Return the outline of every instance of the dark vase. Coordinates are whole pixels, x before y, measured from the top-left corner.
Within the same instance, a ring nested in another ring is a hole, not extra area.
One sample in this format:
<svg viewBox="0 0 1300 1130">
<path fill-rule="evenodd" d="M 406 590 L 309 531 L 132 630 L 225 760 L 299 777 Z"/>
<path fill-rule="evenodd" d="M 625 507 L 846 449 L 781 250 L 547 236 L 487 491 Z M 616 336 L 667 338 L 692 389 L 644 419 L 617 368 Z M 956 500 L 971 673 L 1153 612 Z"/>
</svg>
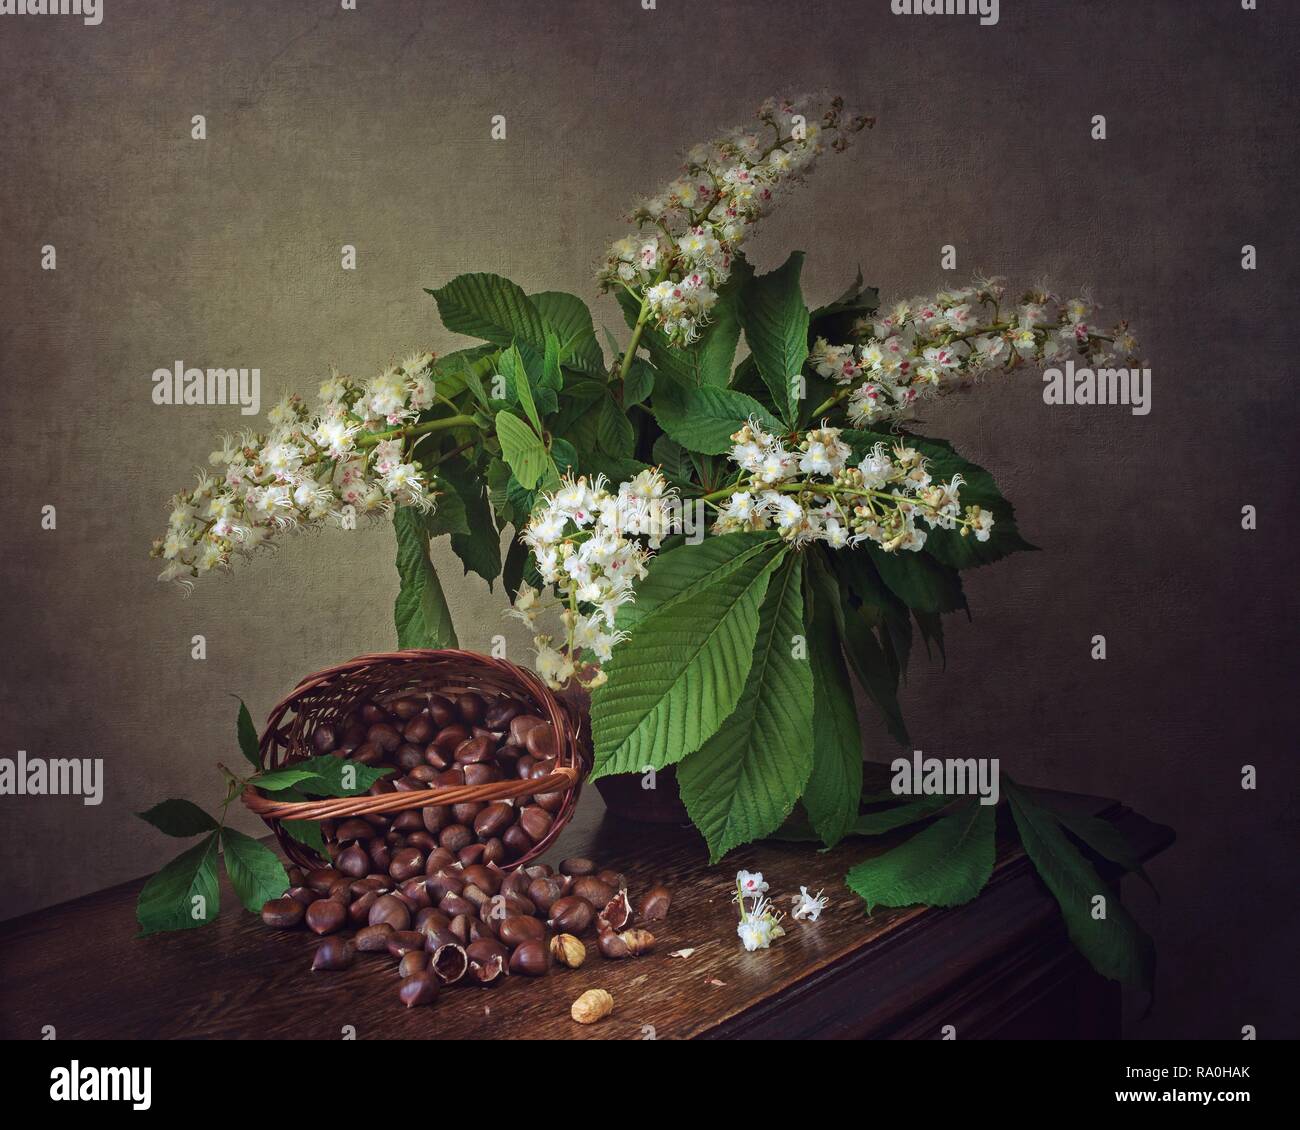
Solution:
<svg viewBox="0 0 1300 1130">
<path fill-rule="evenodd" d="M 641 823 L 666 824 L 689 822 L 689 816 L 681 799 L 674 766 L 669 766 L 654 772 L 654 788 L 643 787 L 644 776 L 641 772 L 602 777 L 594 783 L 609 812 L 618 818 Z M 590 731 L 589 713 L 590 695 L 583 689 L 575 685 L 560 692 L 559 696 L 574 715 L 582 720 L 581 724 L 589 737 Z"/>
<path fill-rule="evenodd" d="M 674 765 L 655 771 L 653 788 L 643 787 L 643 774 L 635 773 L 602 777 L 595 782 L 595 787 L 600 794 L 609 812 L 620 818 L 643 823 L 664 824 L 689 822 L 689 816 L 680 796 Z"/>
</svg>

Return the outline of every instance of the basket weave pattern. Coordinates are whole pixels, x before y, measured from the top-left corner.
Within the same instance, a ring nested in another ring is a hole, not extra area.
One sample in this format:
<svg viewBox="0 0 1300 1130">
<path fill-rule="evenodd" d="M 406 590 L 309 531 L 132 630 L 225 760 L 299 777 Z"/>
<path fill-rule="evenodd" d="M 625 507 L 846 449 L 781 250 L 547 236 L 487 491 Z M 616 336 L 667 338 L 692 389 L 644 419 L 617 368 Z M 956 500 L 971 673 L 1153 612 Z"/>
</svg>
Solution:
<svg viewBox="0 0 1300 1130">
<path fill-rule="evenodd" d="M 316 853 L 286 834 L 281 820 L 332 820 L 371 814 L 391 814 L 410 809 L 502 800 L 568 790 L 547 835 L 521 856 L 500 866 L 507 871 L 527 863 L 547 850 L 574 812 L 583 776 L 590 767 L 590 748 L 583 717 L 561 700 L 532 672 L 500 659 L 456 649 L 410 650 L 365 655 L 307 677 L 271 711 L 260 742 L 261 761 L 266 770 L 281 769 L 316 755 L 310 739 L 318 725 L 341 723 L 364 702 L 382 704 L 408 695 L 434 692 L 449 696 L 472 690 L 491 700 L 504 695 L 517 700 L 550 723 L 556 735 L 558 752 L 554 771 L 542 777 L 295 802 L 280 801 L 261 795 L 252 786 L 241 795 L 244 804 L 268 823 L 288 856 L 302 867 L 320 866 Z"/>
</svg>

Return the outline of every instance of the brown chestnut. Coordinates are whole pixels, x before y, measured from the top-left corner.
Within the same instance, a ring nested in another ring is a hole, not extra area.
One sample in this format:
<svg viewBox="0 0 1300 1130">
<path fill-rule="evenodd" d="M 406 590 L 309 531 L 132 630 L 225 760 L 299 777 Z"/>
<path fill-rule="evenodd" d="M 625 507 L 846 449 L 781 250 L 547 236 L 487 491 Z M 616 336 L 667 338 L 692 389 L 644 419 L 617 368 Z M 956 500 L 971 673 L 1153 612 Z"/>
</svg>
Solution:
<svg viewBox="0 0 1300 1130">
<path fill-rule="evenodd" d="M 512 952 L 509 964 L 510 972 L 527 976 L 542 976 L 547 972 L 549 965 L 549 956 L 546 946 L 540 941 L 529 940 L 519 945 Z"/>
<path fill-rule="evenodd" d="M 357 932 L 354 941 L 359 952 L 373 953 L 380 952 L 386 953 L 389 939 L 395 932 L 393 927 L 387 922 L 382 922 L 377 924 L 364 927 Z"/>
<path fill-rule="evenodd" d="M 528 941 L 542 942 L 546 935 L 544 926 L 539 919 L 520 916 L 510 916 L 501 921 L 497 936 L 502 943 L 512 948 Z"/>
<path fill-rule="evenodd" d="M 399 998 L 407 1008 L 415 1006 L 430 1005 L 438 998 L 439 981 L 435 973 L 427 970 L 411 976 L 402 981 L 399 987 Z"/>
<path fill-rule="evenodd" d="M 398 975 L 402 978 L 406 978 L 418 973 L 426 971 L 429 965 L 429 954 L 422 950 L 411 950 L 403 954 L 398 964 Z"/>
<path fill-rule="evenodd" d="M 306 908 L 305 917 L 308 928 L 318 935 L 326 935 L 334 933 L 342 928 L 347 918 L 347 907 L 342 903 L 333 899 L 321 899 L 312 903 Z"/>
<path fill-rule="evenodd" d="M 595 907 L 584 898 L 574 895 L 568 895 L 557 900 L 551 906 L 549 924 L 556 931 L 562 933 L 580 934 L 590 926 L 595 917 Z"/>
<path fill-rule="evenodd" d="M 641 901 L 639 911 L 640 917 L 644 920 L 657 920 L 666 919 L 671 901 L 671 893 L 664 885 L 655 884 L 646 894 Z"/>
<path fill-rule="evenodd" d="M 526 805 L 519 812 L 518 821 L 520 825 L 534 841 L 541 841 L 550 831 L 554 818 L 548 813 L 536 805 Z"/>
<path fill-rule="evenodd" d="M 316 949 L 311 967 L 313 971 L 334 971 L 346 969 L 352 965 L 356 951 L 355 945 L 351 940 L 335 937 L 325 939 Z"/>
<path fill-rule="evenodd" d="M 304 904 L 290 896 L 266 901 L 261 910 L 262 921 L 269 926 L 280 929 L 291 929 L 299 925 L 303 920 L 306 908 Z"/>
<path fill-rule="evenodd" d="M 617 893 L 617 889 L 605 883 L 594 876 L 585 875 L 575 878 L 569 893 L 585 899 L 595 907 L 604 907 Z"/>
<path fill-rule="evenodd" d="M 387 894 L 379 897 L 371 908 L 368 922 L 372 926 L 387 922 L 394 930 L 407 930 L 411 922 L 411 912 L 406 903 L 395 895 Z"/>
</svg>

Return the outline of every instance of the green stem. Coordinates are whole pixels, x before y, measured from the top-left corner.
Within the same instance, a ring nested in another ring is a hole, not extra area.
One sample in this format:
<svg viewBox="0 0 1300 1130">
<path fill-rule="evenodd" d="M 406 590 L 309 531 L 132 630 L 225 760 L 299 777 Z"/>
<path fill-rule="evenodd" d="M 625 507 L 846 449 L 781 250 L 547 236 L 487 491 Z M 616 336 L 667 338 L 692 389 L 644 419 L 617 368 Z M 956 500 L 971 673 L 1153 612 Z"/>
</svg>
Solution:
<svg viewBox="0 0 1300 1130">
<path fill-rule="evenodd" d="M 418 436 L 455 427 L 475 426 L 476 422 L 473 417 L 466 415 L 456 415 L 426 422 L 418 425 L 408 425 L 387 431 L 367 434 L 357 439 L 356 448 L 368 448 L 388 440 Z"/>
<path fill-rule="evenodd" d="M 649 317 L 649 303 L 644 293 L 641 298 L 641 306 L 626 349 L 621 362 L 618 377 L 620 383 L 625 381 Z M 669 272 L 671 260 L 667 259 L 651 287 L 665 280 Z"/>
</svg>

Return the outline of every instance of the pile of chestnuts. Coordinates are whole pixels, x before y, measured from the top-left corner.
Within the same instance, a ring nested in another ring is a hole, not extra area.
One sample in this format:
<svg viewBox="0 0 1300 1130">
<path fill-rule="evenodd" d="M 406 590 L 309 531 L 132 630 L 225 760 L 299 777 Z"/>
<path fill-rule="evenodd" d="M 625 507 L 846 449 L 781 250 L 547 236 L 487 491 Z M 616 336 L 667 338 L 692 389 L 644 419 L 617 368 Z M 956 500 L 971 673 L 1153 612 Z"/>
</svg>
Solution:
<svg viewBox="0 0 1300 1130">
<path fill-rule="evenodd" d="M 397 961 L 400 1000 L 408 1007 L 433 1003 L 441 986 L 460 983 L 490 985 L 509 975 L 542 976 L 554 963 L 574 968 L 587 958 L 583 935 L 594 932 L 597 951 L 610 960 L 634 957 L 654 948 L 654 936 L 635 919 L 624 876 L 582 859 L 564 859 L 557 870 L 541 863 L 504 871 L 547 837 L 567 792 L 561 789 L 508 800 L 439 805 L 320 822 L 331 865 L 307 871 L 291 867 L 289 891 L 262 906 L 263 922 L 278 929 L 305 928 L 323 937 L 313 956 L 312 970 L 340 970 L 352 967 L 358 953 L 382 953 Z M 469 690 L 456 695 L 406 693 L 385 702 L 364 702 L 344 721 L 317 725 L 310 739 L 315 751 L 391 771 L 370 788 L 372 794 L 545 777 L 557 767 L 558 738 L 549 722 L 512 697 L 490 699 Z M 640 900 L 640 922 L 666 918 L 671 894 L 656 885 Z"/>
<path fill-rule="evenodd" d="M 397 961 L 400 1000 L 408 1007 L 434 1003 L 442 986 L 460 983 L 490 985 L 511 974 L 529 977 L 545 976 L 553 964 L 576 969 L 588 956 L 584 935 L 594 932 L 597 952 L 607 959 L 625 959 L 652 952 L 655 937 L 643 924 L 667 918 L 672 895 L 661 885 L 650 887 L 634 912 L 624 876 L 579 858 L 562 860 L 558 870 L 539 863 L 507 873 L 492 864 L 460 864 L 446 848 L 435 848 L 429 857 L 434 866 L 429 874 L 399 880 L 372 875 L 353 880 L 333 868 L 289 872 L 294 885 L 282 898 L 270 900 L 262 908 L 263 921 L 273 928 L 292 929 L 302 924 L 324 938 L 313 954 L 312 970 L 334 971 L 352 967 L 359 953 L 386 954 Z"/>
</svg>

